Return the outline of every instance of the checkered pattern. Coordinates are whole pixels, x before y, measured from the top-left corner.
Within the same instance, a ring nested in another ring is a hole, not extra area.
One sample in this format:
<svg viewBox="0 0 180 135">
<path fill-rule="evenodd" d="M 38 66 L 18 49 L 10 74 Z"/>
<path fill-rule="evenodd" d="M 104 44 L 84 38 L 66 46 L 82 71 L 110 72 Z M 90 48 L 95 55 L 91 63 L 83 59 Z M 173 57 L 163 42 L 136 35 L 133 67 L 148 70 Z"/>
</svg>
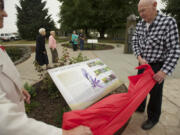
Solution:
<svg viewBox="0 0 180 135">
<path fill-rule="evenodd" d="M 153 63 L 164 62 L 164 64 L 161 70 L 167 74 L 170 75 L 174 69 L 176 65 L 180 55 L 180 48 L 178 30 L 176 22 L 172 17 L 169 17 L 162 14 L 158 12 L 158 14 L 154 21 L 150 24 L 149 28 L 147 31 L 146 22 L 142 20 L 143 21 L 138 22 L 135 33 L 134 34 L 132 40 L 132 47 L 135 55 L 138 56 L 140 55 L 143 58 L 149 63 Z"/>
</svg>

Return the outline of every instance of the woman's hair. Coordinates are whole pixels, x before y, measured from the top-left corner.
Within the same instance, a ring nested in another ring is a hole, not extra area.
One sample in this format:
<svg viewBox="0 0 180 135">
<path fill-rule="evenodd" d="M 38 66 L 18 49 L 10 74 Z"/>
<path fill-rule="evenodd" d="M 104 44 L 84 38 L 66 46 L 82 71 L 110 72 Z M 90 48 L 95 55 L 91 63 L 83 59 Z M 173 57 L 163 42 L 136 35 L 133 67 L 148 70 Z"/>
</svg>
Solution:
<svg viewBox="0 0 180 135">
<path fill-rule="evenodd" d="M 56 32 L 54 31 L 50 31 L 50 35 L 51 35 Z"/>
<path fill-rule="evenodd" d="M 40 34 L 44 33 L 45 31 L 46 33 L 46 29 L 44 28 L 40 28 L 39 31 Z"/>
<path fill-rule="evenodd" d="M 4 0 L 0 0 L 0 10 L 4 10 Z"/>
</svg>

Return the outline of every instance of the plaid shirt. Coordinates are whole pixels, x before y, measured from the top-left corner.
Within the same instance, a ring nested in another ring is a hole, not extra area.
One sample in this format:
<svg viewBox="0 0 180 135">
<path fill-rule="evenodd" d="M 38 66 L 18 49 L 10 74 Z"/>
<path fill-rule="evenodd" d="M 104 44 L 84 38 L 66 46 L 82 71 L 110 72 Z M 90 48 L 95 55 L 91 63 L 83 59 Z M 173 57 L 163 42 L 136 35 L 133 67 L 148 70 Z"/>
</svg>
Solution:
<svg viewBox="0 0 180 135">
<path fill-rule="evenodd" d="M 134 34 L 132 40 L 132 48 L 136 56 L 140 56 L 139 55 L 149 63 L 155 63 L 162 62 L 164 63 L 161 69 L 164 72 L 169 75 L 171 74 L 175 67 L 179 58 L 180 54 L 180 48 L 178 30 L 176 22 L 172 17 L 170 17 L 163 15 L 158 11 L 158 13 L 154 21 L 150 24 L 149 29 L 147 29 L 146 22 L 142 20 L 137 24 L 135 33 Z"/>
</svg>

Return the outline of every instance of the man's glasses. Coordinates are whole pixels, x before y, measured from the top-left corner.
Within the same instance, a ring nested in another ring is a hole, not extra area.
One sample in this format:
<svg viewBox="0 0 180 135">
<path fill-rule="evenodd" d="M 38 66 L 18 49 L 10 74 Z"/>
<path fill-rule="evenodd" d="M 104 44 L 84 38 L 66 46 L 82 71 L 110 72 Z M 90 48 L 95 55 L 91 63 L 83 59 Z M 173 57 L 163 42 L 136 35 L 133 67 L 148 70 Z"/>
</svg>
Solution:
<svg viewBox="0 0 180 135">
<path fill-rule="evenodd" d="M 0 0 L 0 10 L 4 10 L 4 1 L 2 0 Z"/>
</svg>

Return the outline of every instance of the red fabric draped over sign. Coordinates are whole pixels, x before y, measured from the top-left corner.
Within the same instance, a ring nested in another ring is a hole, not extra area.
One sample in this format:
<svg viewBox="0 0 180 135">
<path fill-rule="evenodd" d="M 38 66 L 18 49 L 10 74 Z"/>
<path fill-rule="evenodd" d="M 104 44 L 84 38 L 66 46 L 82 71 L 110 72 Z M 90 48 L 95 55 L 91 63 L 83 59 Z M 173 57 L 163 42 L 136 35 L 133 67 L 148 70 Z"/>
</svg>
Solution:
<svg viewBox="0 0 180 135">
<path fill-rule="evenodd" d="M 147 65 L 142 65 L 136 68 L 137 69 L 145 69 L 144 73 L 140 74 L 141 75 L 130 76 L 128 77 L 130 82 L 127 93 L 114 94 L 107 97 L 86 109 L 68 112 L 63 115 L 63 123 L 62 128 L 68 130 L 80 125 L 84 125 L 90 127 L 93 133 L 93 135 L 112 135 L 126 123 L 133 113 L 145 98 L 156 83 L 154 79 L 153 78 L 154 73 L 150 66 L 146 64 Z"/>
</svg>

